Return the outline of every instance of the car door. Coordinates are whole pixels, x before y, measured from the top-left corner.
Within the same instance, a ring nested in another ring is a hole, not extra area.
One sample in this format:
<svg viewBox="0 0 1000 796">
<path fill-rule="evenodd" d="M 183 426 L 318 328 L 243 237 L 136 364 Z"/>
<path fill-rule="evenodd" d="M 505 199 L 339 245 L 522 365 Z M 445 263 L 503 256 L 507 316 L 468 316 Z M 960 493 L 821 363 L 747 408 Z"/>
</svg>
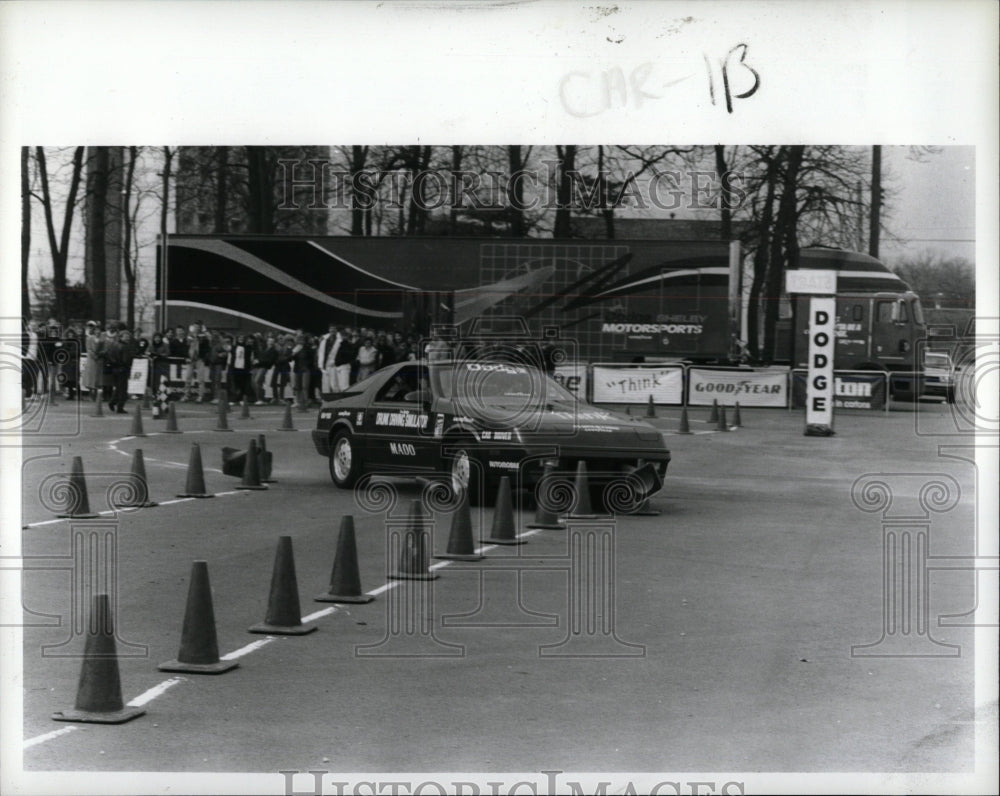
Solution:
<svg viewBox="0 0 1000 796">
<path fill-rule="evenodd" d="M 369 459 L 374 470 L 388 472 L 431 470 L 436 468 L 438 460 L 438 441 L 433 437 L 431 405 L 427 366 L 418 362 L 401 367 L 377 392 L 368 410 L 366 420 Z M 428 385 L 428 389 L 421 391 L 420 384 Z"/>
</svg>

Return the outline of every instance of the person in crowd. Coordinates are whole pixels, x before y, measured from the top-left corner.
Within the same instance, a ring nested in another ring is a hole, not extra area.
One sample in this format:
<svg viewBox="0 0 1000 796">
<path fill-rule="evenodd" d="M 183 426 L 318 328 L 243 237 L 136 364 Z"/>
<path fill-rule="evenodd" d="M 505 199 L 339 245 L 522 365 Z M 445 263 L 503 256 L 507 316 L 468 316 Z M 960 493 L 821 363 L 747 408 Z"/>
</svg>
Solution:
<svg viewBox="0 0 1000 796">
<path fill-rule="evenodd" d="M 173 335 L 169 342 L 171 358 L 179 358 L 187 360 L 189 356 L 189 349 L 187 331 L 184 326 L 180 325 L 175 327 Z M 184 377 L 186 384 L 188 380 L 188 362 L 185 363 L 183 379 Z"/>
<path fill-rule="evenodd" d="M 290 379 L 295 341 L 293 336 L 287 335 L 276 344 L 277 352 L 276 364 L 272 378 L 273 403 L 280 403 L 285 401 L 285 390 L 289 383 Z"/>
<path fill-rule="evenodd" d="M 275 367 L 278 357 L 275 333 L 269 332 L 264 336 L 258 335 L 257 357 L 259 365 L 255 377 L 256 397 L 257 395 L 256 405 L 263 405 L 265 401 L 265 393 L 264 386 L 267 373 Z M 273 375 L 271 384 L 273 393 L 274 384 Z"/>
<path fill-rule="evenodd" d="M 312 365 L 313 351 L 310 344 L 309 336 L 299 329 L 296 335 L 292 353 L 293 357 L 293 396 L 304 405 L 308 402 L 309 384 Z"/>
<path fill-rule="evenodd" d="M 378 353 L 378 367 L 382 368 L 392 364 L 396 361 L 394 349 L 388 336 L 385 332 L 379 332 L 376 337 L 375 346 Z"/>
<path fill-rule="evenodd" d="M 358 368 L 357 380 L 360 381 L 367 378 L 378 368 L 378 352 L 374 344 L 372 337 L 368 336 L 358 350 L 357 358 Z"/>
<path fill-rule="evenodd" d="M 345 328 L 341 334 L 340 344 L 336 348 L 336 352 L 334 356 L 334 363 L 336 371 L 337 391 L 347 390 L 352 383 L 351 376 L 352 367 L 355 361 L 357 353 L 356 344 L 351 340 L 356 340 L 356 336 L 351 329 Z"/>
<path fill-rule="evenodd" d="M 427 343 L 424 350 L 424 356 L 429 362 L 438 361 L 445 361 L 451 359 L 451 348 L 447 341 L 443 340 L 438 330 L 432 327 L 430 340 Z"/>
<path fill-rule="evenodd" d="M 125 405 L 128 399 L 127 388 L 133 360 L 137 352 L 137 347 L 129 330 L 122 328 L 111 340 L 106 349 L 106 360 L 109 366 L 112 386 L 112 392 L 108 410 L 120 414 L 126 414 Z"/>
<path fill-rule="evenodd" d="M 321 405 L 323 398 L 322 381 L 323 383 L 323 371 L 319 368 L 318 348 L 322 339 L 310 333 L 309 338 L 311 352 L 309 366 L 309 393 L 308 398 L 309 402 L 317 406 Z"/>
<path fill-rule="evenodd" d="M 83 341 L 83 349 L 86 354 L 86 364 L 84 368 L 82 379 L 82 387 L 88 391 L 91 400 L 99 400 L 99 395 L 101 364 L 98 354 L 102 336 L 99 325 L 96 321 L 91 320 L 86 323 L 85 335 Z"/>
<path fill-rule="evenodd" d="M 67 328 L 62 340 L 58 341 L 55 347 L 56 357 L 59 361 L 57 376 L 61 385 L 65 390 L 67 399 L 75 399 L 80 386 L 80 360 L 82 344 L 81 331 L 75 324 L 71 324 Z"/>
<path fill-rule="evenodd" d="M 27 324 L 22 344 L 22 387 L 25 399 L 33 397 L 37 393 L 40 383 L 39 379 L 40 367 L 39 361 L 40 353 L 40 341 L 37 322 L 31 319 Z"/>
<path fill-rule="evenodd" d="M 316 350 L 317 367 L 321 374 L 321 393 L 329 393 L 335 391 L 334 387 L 331 383 L 331 376 L 335 377 L 331 367 L 328 368 L 327 361 L 333 354 L 333 348 L 338 338 L 338 331 L 336 326 L 332 321 L 328 326 L 328 331 L 319 340 Z"/>
<path fill-rule="evenodd" d="M 196 335 L 194 344 L 196 353 L 196 369 L 198 384 L 198 400 L 203 403 L 213 400 L 214 394 L 211 381 L 212 367 L 214 356 L 213 347 L 217 347 L 218 341 L 218 334 L 210 331 L 204 325 L 199 323 L 199 330 Z"/>
<path fill-rule="evenodd" d="M 230 394 L 234 402 L 239 402 L 245 399 L 249 403 L 253 402 L 253 395 L 251 377 L 251 369 L 253 352 L 244 335 L 240 334 L 236 338 L 232 348 L 229 352 L 227 365 L 228 369 Z"/>
<path fill-rule="evenodd" d="M 111 322 L 103 333 L 98 349 L 98 356 L 100 360 L 101 380 L 101 399 L 108 402 L 110 407 L 113 395 L 114 377 L 113 370 L 109 355 L 112 344 L 116 342 L 119 329 L 117 324 Z"/>
<path fill-rule="evenodd" d="M 39 329 L 39 364 L 41 368 L 40 391 L 46 393 L 50 391 L 55 383 L 58 366 L 55 359 L 56 344 L 60 341 L 62 332 L 58 321 L 54 318 L 49 318 L 45 326 Z"/>
<path fill-rule="evenodd" d="M 169 376 L 169 366 L 170 346 L 164 334 L 158 332 L 153 335 L 150 345 L 149 354 L 152 358 L 151 389 L 154 399 L 158 396 L 161 382 Z"/>
<path fill-rule="evenodd" d="M 209 360 L 211 391 L 211 403 L 217 404 L 226 378 L 226 370 L 229 359 L 229 355 L 232 348 L 233 338 L 229 335 L 223 335 L 216 332 L 211 335 L 211 352 Z"/>
<path fill-rule="evenodd" d="M 151 343 L 149 339 L 144 335 L 141 334 L 137 329 L 133 333 L 133 339 L 135 340 L 137 348 L 137 356 L 148 356 Z"/>
</svg>

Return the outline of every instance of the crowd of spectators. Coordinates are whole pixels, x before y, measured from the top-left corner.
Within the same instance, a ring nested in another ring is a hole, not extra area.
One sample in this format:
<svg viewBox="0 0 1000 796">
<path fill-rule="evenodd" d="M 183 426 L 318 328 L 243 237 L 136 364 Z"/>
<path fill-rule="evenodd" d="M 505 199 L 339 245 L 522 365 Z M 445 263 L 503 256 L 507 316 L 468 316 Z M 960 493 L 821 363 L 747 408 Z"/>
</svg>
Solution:
<svg viewBox="0 0 1000 796">
<path fill-rule="evenodd" d="M 125 413 L 127 386 L 135 357 L 150 357 L 149 386 L 155 397 L 164 379 L 168 379 L 169 391 L 181 400 L 216 403 L 224 391 L 229 401 L 261 405 L 295 400 L 319 405 L 323 395 L 343 391 L 380 368 L 396 362 L 434 356 L 439 344 L 434 338 L 420 351 L 420 338 L 414 334 L 331 324 L 325 334 L 317 335 L 304 331 L 241 334 L 209 329 L 201 321 L 156 332 L 150 337 L 128 330 L 122 323 L 112 322 L 104 330 L 96 320 L 63 328 L 52 318 L 44 326 L 33 320 L 27 324 L 22 349 L 24 365 L 23 389 L 26 398 L 55 389 L 70 399 L 83 389 L 94 399 L 107 400 L 110 411 Z"/>
</svg>

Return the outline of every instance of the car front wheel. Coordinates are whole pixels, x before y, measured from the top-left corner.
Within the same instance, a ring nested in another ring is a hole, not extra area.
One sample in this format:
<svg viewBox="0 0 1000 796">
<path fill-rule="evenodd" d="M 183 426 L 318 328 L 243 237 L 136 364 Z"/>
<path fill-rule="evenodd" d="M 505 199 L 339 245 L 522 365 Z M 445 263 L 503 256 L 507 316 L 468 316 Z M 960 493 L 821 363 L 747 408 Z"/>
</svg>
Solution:
<svg viewBox="0 0 1000 796">
<path fill-rule="evenodd" d="M 361 469 L 361 463 L 360 456 L 351 434 L 348 430 L 342 429 L 335 434 L 333 438 L 329 460 L 329 467 L 331 478 L 337 487 L 345 489 L 353 487 L 359 477 Z"/>
<path fill-rule="evenodd" d="M 483 498 L 483 491 L 481 481 L 483 475 L 477 466 L 464 440 L 454 443 L 454 449 L 447 454 L 447 468 L 450 475 L 450 486 L 456 493 L 463 489 L 468 492 L 470 505 L 481 505 Z"/>
</svg>

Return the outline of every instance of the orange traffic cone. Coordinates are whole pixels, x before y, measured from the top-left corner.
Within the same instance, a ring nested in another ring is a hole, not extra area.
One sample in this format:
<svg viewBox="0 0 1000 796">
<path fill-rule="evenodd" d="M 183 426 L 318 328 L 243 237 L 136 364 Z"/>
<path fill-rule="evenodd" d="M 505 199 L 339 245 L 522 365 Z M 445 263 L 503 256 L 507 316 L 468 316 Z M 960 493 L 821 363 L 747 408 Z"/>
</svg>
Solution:
<svg viewBox="0 0 1000 796">
<path fill-rule="evenodd" d="M 707 422 L 712 423 L 718 422 L 719 414 L 719 410 L 718 403 L 717 399 L 713 399 L 712 408 Z"/>
<path fill-rule="evenodd" d="M 571 509 L 569 517 L 582 519 L 593 518 L 597 516 L 593 509 L 591 501 L 590 492 L 589 481 L 587 473 L 586 463 L 582 460 L 578 462 L 574 485 L 574 489 L 576 496 L 575 506 Z"/>
<path fill-rule="evenodd" d="M 128 498 L 124 503 L 118 505 L 122 508 L 141 508 L 156 507 L 157 503 L 149 499 L 148 483 L 145 468 L 142 448 L 134 451 L 129 481 Z"/>
<path fill-rule="evenodd" d="M 431 572 L 428 567 L 428 534 L 420 500 L 414 499 L 411 504 L 409 526 L 403 539 L 398 568 L 387 576 L 391 579 L 416 580 L 434 580 L 440 576 L 435 572 Z"/>
<path fill-rule="evenodd" d="M 742 423 L 739 403 L 738 400 L 735 404 L 733 413 L 732 426 L 736 428 L 742 427 Z"/>
<path fill-rule="evenodd" d="M 157 665 L 159 671 L 217 674 L 232 670 L 238 666 L 238 660 L 220 660 L 219 656 L 212 596 L 206 561 L 193 561 L 179 651 L 176 659 Z"/>
<path fill-rule="evenodd" d="M 228 427 L 227 417 L 228 409 L 228 402 L 223 399 L 218 401 L 217 425 L 214 431 L 219 432 L 230 432 L 233 430 Z"/>
<path fill-rule="evenodd" d="M 147 436 L 144 431 L 141 409 L 141 405 L 137 403 L 133 416 L 133 420 L 130 433 L 130 436 L 137 437 L 143 437 Z"/>
<path fill-rule="evenodd" d="M 260 482 L 260 473 L 257 452 L 256 441 L 251 439 L 249 443 L 249 447 L 243 472 L 242 482 L 235 488 L 245 490 L 249 489 L 256 490 L 265 490 L 269 488 Z"/>
<path fill-rule="evenodd" d="M 679 423 L 678 433 L 683 434 L 691 434 L 688 415 L 686 406 L 683 406 Z"/>
<path fill-rule="evenodd" d="M 354 519 L 352 515 L 345 515 L 342 519 L 328 592 L 315 597 L 315 601 L 324 602 L 363 604 L 373 601 L 374 597 L 362 593 L 355 536 Z"/>
<path fill-rule="evenodd" d="M 152 409 L 151 391 L 149 387 L 147 386 L 144 391 L 143 399 L 142 404 L 142 408 L 148 410 Z"/>
<path fill-rule="evenodd" d="M 298 431 L 294 426 L 292 419 L 291 404 L 285 404 L 285 411 L 282 426 L 276 430 L 283 431 Z"/>
<path fill-rule="evenodd" d="M 451 526 L 448 545 L 445 553 L 433 556 L 437 559 L 473 561 L 485 558 L 482 554 L 477 553 L 474 546 L 471 515 L 467 491 L 462 489 L 459 499 L 459 504 L 452 516 Z"/>
<path fill-rule="evenodd" d="M 90 519 L 97 518 L 97 514 L 91 512 L 82 461 L 82 457 L 76 456 L 72 459 L 71 473 L 68 481 L 60 484 L 67 497 L 67 508 L 66 513 L 56 515 L 61 518 Z"/>
<path fill-rule="evenodd" d="M 192 447 L 189 459 L 189 465 L 187 473 L 185 492 L 178 494 L 178 497 L 211 498 L 215 495 L 211 493 L 207 493 L 206 489 L 199 443 L 192 443 Z"/>
<path fill-rule="evenodd" d="M 116 724 L 123 723 L 144 714 L 144 708 L 127 706 L 123 703 L 115 639 L 108 594 L 93 595 L 85 643 L 84 656 L 74 709 L 52 713 L 52 719 L 58 721 Z"/>
<path fill-rule="evenodd" d="M 251 417 L 249 409 L 249 405 L 245 397 L 241 401 L 241 410 L 240 419 L 251 419 Z"/>
<path fill-rule="evenodd" d="M 258 434 L 258 448 L 261 473 L 261 483 L 275 483 L 277 480 L 272 478 L 272 472 L 273 454 L 267 450 L 266 443 L 266 439 L 264 434 Z"/>
<path fill-rule="evenodd" d="M 104 417 L 103 408 L 103 399 L 100 388 L 96 388 L 94 392 L 96 397 L 94 413 L 90 416 L 95 417 Z"/>
<path fill-rule="evenodd" d="M 565 525 L 559 522 L 557 515 L 544 506 L 544 496 L 552 484 L 554 466 L 550 463 L 545 466 L 543 475 L 536 489 L 536 511 L 534 521 L 527 524 L 528 529 L 561 530 L 565 529 Z"/>
<path fill-rule="evenodd" d="M 506 545 L 517 545 L 524 544 L 526 540 L 517 538 L 515 520 L 513 514 L 511 488 L 509 476 L 503 476 L 500 480 L 495 504 L 490 537 L 483 540 L 488 543 Z"/>
<path fill-rule="evenodd" d="M 184 433 L 179 430 L 177 422 L 175 401 L 170 401 L 168 405 L 167 420 L 167 424 L 165 429 L 165 433 Z"/>
<path fill-rule="evenodd" d="M 280 536 L 278 542 L 272 575 L 267 613 L 264 621 L 249 628 L 250 633 L 290 635 L 303 635 L 317 630 L 315 625 L 303 625 L 301 620 L 299 596 L 292 547 L 292 540 L 290 536 Z"/>
<path fill-rule="evenodd" d="M 656 412 L 654 400 L 652 395 L 649 395 L 646 413 L 646 417 L 651 418 L 656 417 Z"/>
<path fill-rule="evenodd" d="M 728 425 L 727 427 L 725 408 L 724 406 L 719 406 L 718 416 L 717 431 L 724 432 L 728 431 Z"/>
</svg>

